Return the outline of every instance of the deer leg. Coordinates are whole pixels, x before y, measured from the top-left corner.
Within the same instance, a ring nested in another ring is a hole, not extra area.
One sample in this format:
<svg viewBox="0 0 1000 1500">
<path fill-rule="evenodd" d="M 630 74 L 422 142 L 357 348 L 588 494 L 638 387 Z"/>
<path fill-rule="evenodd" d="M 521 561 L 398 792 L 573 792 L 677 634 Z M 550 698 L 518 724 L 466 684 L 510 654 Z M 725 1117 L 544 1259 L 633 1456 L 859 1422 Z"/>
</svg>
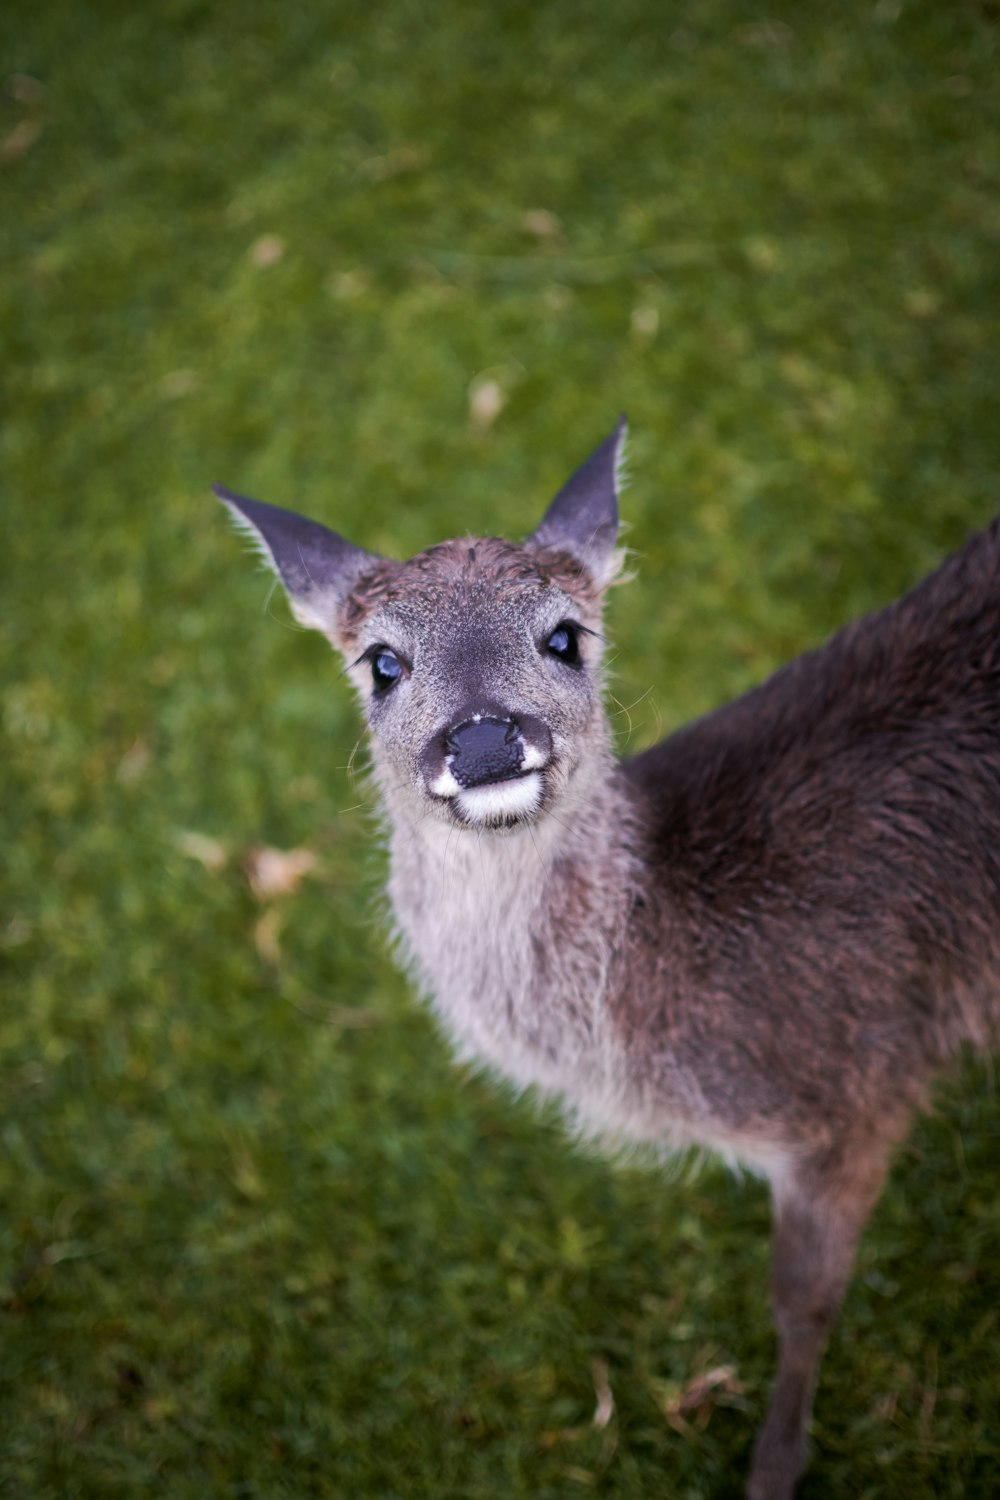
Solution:
<svg viewBox="0 0 1000 1500">
<path fill-rule="evenodd" d="M 774 1237 L 772 1276 L 772 1305 L 779 1338 L 779 1363 L 767 1418 L 757 1438 L 747 1492 L 748 1500 L 790 1500 L 808 1459 L 808 1428 L 819 1364 L 851 1273 L 857 1241 L 885 1180 L 886 1165 L 882 1156 L 876 1161 L 854 1161 L 832 1173 L 797 1173 L 794 1179 L 773 1187 Z"/>
</svg>

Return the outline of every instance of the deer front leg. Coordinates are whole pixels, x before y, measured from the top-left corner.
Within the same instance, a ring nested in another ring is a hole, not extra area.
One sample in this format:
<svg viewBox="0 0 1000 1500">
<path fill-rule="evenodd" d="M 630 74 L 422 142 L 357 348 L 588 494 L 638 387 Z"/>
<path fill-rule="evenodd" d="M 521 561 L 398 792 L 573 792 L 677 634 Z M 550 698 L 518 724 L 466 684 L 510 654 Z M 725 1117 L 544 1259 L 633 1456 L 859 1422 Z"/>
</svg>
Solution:
<svg viewBox="0 0 1000 1500">
<path fill-rule="evenodd" d="M 772 1305 L 779 1338 L 778 1369 L 766 1421 L 757 1438 L 747 1492 L 748 1500 L 790 1500 L 808 1459 L 808 1428 L 819 1364 L 850 1275 L 859 1236 L 884 1183 L 885 1163 L 881 1156 L 877 1161 L 853 1162 L 848 1170 L 797 1173 L 794 1179 L 773 1188 L 774 1238 L 772 1277 Z"/>
</svg>

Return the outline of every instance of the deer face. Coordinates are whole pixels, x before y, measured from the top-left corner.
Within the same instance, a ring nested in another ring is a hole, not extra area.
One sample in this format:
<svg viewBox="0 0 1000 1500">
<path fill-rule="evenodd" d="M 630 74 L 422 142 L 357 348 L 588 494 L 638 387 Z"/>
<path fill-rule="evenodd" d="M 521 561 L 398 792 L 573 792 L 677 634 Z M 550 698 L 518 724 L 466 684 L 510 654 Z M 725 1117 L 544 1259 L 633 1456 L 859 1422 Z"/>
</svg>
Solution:
<svg viewBox="0 0 1000 1500">
<path fill-rule="evenodd" d="M 604 589 L 616 570 L 616 467 L 625 430 L 622 425 L 560 491 L 535 534 L 521 547 L 495 538 L 447 541 L 401 564 L 364 552 L 315 522 L 218 490 L 240 525 L 247 528 L 285 584 L 294 613 L 301 622 L 319 629 L 341 650 L 365 707 L 379 779 L 387 796 L 407 798 L 413 808 L 460 827 L 498 829 L 533 821 L 559 801 L 603 743 L 600 707 L 600 612 Z"/>
<path fill-rule="evenodd" d="M 362 578 L 346 605 L 345 618 L 355 621 L 340 642 L 365 708 L 382 781 L 405 790 L 435 814 L 461 826 L 504 827 L 537 817 L 558 799 L 585 758 L 589 737 L 600 718 L 600 592 L 569 555 L 487 539 L 445 543 L 393 569 L 372 608 L 365 608 L 368 580 Z"/>
</svg>

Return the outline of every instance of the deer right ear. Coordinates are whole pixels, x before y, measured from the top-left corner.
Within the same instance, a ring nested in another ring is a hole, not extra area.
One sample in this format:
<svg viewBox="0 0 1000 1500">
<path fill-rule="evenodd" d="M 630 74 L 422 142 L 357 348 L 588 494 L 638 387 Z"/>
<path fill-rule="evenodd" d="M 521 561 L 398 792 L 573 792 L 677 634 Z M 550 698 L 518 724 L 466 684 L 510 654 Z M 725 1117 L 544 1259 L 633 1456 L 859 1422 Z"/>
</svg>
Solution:
<svg viewBox="0 0 1000 1500">
<path fill-rule="evenodd" d="M 602 586 L 611 581 L 617 570 L 618 555 L 615 549 L 619 523 L 617 501 L 621 482 L 627 427 L 626 418 L 622 415 L 614 431 L 571 477 L 555 497 L 530 541 L 534 545 L 566 552 L 578 559 Z"/>
<path fill-rule="evenodd" d="M 213 486 L 214 493 L 227 506 L 237 527 L 247 534 L 283 583 L 296 620 L 333 638 L 341 606 L 357 580 L 384 560 L 353 545 L 332 530 L 289 511 L 240 496 L 220 486 Z"/>
</svg>

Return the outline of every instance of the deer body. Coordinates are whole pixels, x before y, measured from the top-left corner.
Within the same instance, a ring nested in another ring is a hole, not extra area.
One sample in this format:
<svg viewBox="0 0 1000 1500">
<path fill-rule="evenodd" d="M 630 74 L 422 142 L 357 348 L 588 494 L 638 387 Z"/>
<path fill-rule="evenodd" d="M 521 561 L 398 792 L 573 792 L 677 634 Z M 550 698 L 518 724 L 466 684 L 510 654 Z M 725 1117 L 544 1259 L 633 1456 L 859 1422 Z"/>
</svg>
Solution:
<svg viewBox="0 0 1000 1500">
<path fill-rule="evenodd" d="M 615 569 L 617 430 L 557 496 L 534 536 L 521 547 L 491 539 L 444 543 L 402 565 L 362 552 L 311 521 L 221 492 L 281 575 L 298 618 L 324 631 L 344 653 L 369 711 L 374 767 L 390 830 L 390 896 L 406 957 L 462 1055 L 484 1060 L 518 1084 L 560 1097 L 581 1129 L 614 1139 L 709 1147 L 747 1164 L 770 1180 L 775 1216 L 773 1299 L 782 1352 L 768 1419 L 758 1439 L 748 1492 L 753 1500 L 788 1500 L 806 1460 L 806 1433 L 818 1363 L 847 1281 L 858 1237 L 884 1182 L 891 1152 L 939 1071 L 964 1043 L 992 1046 L 1000 1029 L 1000 521 L 889 609 L 857 622 L 750 693 L 636 757 L 615 761 L 600 698 L 600 602 Z"/>
</svg>

